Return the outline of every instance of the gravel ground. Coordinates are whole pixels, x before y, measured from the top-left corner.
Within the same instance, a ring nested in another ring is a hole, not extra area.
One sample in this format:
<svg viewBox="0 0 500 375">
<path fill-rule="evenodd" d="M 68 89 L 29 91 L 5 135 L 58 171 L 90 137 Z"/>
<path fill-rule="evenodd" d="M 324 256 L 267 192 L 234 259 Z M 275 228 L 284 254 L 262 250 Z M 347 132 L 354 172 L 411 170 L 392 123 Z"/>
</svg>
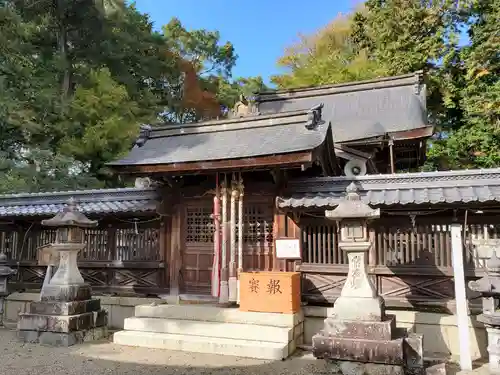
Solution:
<svg viewBox="0 0 500 375">
<path fill-rule="evenodd" d="M 119 346 L 107 341 L 102 341 L 65 348 L 55 348 L 21 343 L 17 340 L 15 331 L 0 329 L 0 374 L 5 375 L 109 375 L 171 375 L 175 374 L 236 375 L 274 375 L 285 374 L 294 375 L 331 374 L 323 361 L 316 360 L 307 354 L 300 353 L 285 361 L 276 362 L 235 357 L 160 350 Z"/>
</svg>

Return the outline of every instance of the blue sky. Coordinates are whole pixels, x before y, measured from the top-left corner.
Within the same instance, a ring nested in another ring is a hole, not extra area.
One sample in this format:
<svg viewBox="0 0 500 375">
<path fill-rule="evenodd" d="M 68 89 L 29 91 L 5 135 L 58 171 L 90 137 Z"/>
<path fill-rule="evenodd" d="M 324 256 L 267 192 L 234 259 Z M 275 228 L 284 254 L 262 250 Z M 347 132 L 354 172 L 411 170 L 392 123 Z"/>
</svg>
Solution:
<svg viewBox="0 0 500 375">
<path fill-rule="evenodd" d="M 275 62 L 283 53 L 285 48 L 295 42 L 299 33 L 312 33 L 328 23 L 340 13 L 346 13 L 353 9 L 360 0 L 245 0 L 139 0 L 135 0 L 138 11 L 149 14 L 157 29 L 174 17 L 178 17 L 187 29 L 200 29 L 219 30 L 222 42 L 229 41 L 233 43 L 239 58 L 233 73 L 233 77 L 261 75 L 267 81 L 270 76 L 279 72 Z"/>
</svg>

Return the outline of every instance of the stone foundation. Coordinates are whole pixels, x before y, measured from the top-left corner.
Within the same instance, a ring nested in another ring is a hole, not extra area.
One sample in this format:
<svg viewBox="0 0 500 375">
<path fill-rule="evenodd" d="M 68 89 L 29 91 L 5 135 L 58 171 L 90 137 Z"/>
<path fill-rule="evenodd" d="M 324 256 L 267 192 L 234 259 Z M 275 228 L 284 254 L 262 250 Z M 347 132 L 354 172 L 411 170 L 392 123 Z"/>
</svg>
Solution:
<svg viewBox="0 0 500 375">
<path fill-rule="evenodd" d="M 394 315 L 387 315 L 380 321 L 354 321 L 329 318 L 325 319 L 324 329 L 312 337 L 314 357 L 336 361 L 345 366 L 354 366 L 359 371 L 363 370 L 353 365 L 346 365 L 343 361 L 348 361 L 395 366 L 404 369 L 423 369 L 422 336 L 414 334 L 407 335 L 405 331 L 396 329 L 395 324 L 396 319 Z"/>
<path fill-rule="evenodd" d="M 449 358 L 455 359 L 459 354 L 459 334 L 457 325 L 456 316 L 450 314 L 431 312 L 396 310 L 389 310 L 386 312 L 395 315 L 398 323 L 398 329 L 405 329 L 408 331 L 423 335 L 423 340 L 424 354 L 430 357 Z M 304 330 L 304 341 L 306 345 L 312 345 L 312 336 L 324 328 L 324 319 L 332 314 L 333 307 L 307 306 L 303 307 L 305 317 Z M 477 321 L 475 316 L 469 316 L 470 332 L 471 341 L 470 344 L 470 350 L 473 360 L 477 360 L 483 358 L 487 358 L 487 334 L 483 323 Z"/>
<path fill-rule="evenodd" d="M 39 343 L 47 345 L 60 346 L 71 346 L 80 343 L 100 339 L 107 335 L 107 312 L 101 308 L 100 300 L 96 299 L 87 299 L 89 300 L 71 301 L 61 301 L 59 302 L 50 300 L 33 302 L 28 305 L 26 312 L 19 314 L 19 318 L 17 326 L 18 332 L 18 336 L 23 342 Z"/>
<path fill-rule="evenodd" d="M 99 327 L 86 330 L 69 332 L 65 333 L 50 332 L 34 331 L 32 330 L 18 331 L 18 336 L 23 342 L 32 343 L 38 343 L 43 345 L 68 347 L 90 341 L 98 340 L 108 336 L 108 332 L 107 327 Z"/>
<path fill-rule="evenodd" d="M 414 371 L 408 370 L 403 366 L 372 363 L 364 363 L 344 361 L 330 361 L 328 366 L 331 371 L 331 374 L 356 375 L 400 375 L 411 374 L 420 375 L 425 372 L 421 369 Z"/>
<path fill-rule="evenodd" d="M 396 316 L 398 326 L 414 332 L 424 336 L 424 354 L 430 357 L 449 358 L 453 359 L 459 355 L 459 334 L 455 316 L 450 314 L 431 312 L 396 310 L 389 310 L 386 312 Z M 124 329 L 124 319 L 134 316 L 134 307 L 138 305 L 148 305 L 155 302 L 159 304 L 163 301 L 158 298 L 147 297 L 107 296 L 99 296 L 101 303 L 101 307 L 108 312 L 108 323 L 110 329 Z M 29 305 L 38 302 L 39 293 L 25 292 L 16 292 L 5 298 L 4 317 L 4 323 L 7 328 L 15 329 L 18 319 L 18 314 L 29 311 Z M 308 305 L 303 307 L 304 315 L 304 344 L 310 346 L 312 342 L 312 336 L 323 328 L 325 318 L 331 315 L 333 308 L 329 307 Z M 477 360 L 481 358 L 487 358 L 487 334 L 483 323 L 477 321 L 474 315 L 469 317 L 471 343 L 470 350 L 473 360 Z"/>
</svg>

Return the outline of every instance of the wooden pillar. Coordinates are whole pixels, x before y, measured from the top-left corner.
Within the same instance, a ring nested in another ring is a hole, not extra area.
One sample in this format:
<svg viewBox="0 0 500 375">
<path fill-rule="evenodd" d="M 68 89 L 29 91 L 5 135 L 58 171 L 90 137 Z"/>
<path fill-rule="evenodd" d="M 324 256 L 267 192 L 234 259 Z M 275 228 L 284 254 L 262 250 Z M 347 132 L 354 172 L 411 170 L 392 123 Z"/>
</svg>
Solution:
<svg viewBox="0 0 500 375">
<path fill-rule="evenodd" d="M 238 269 L 237 276 L 238 274 L 237 289 L 237 302 L 239 305 L 240 297 L 240 274 L 244 271 L 243 266 L 243 251 L 244 231 L 243 233 L 244 209 L 243 203 L 244 195 L 244 189 L 243 182 L 240 175 L 239 189 L 238 212 Z"/>
<path fill-rule="evenodd" d="M 168 237 L 169 231 L 168 225 L 170 218 L 166 217 L 162 217 L 160 222 L 159 237 L 159 252 L 160 260 L 163 265 L 163 276 L 159 284 L 161 288 L 169 287 L 170 282 L 170 278 L 169 271 L 167 268 L 169 264 L 169 260 L 170 254 L 169 255 L 170 243 L 170 238 Z"/>
<path fill-rule="evenodd" d="M 285 237 L 285 225 L 286 217 L 284 213 L 279 211 L 279 210 L 276 206 L 274 210 L 273 231 L 273 241 L 281 237 Z M 278 259 L 276 255 L 276 248 L 277 247 L 273 246 L 273 264 L 272 271 L 286 271 L 286 260 Z"/>
<path fill-rule="evenodd" d="M 290 217 L 286 215 L 286 213 L 278 211 L 279 210 L 275 209 L 274 220 L 274 239 L 283 238 L 293 238 L 300 239 L 300 235 L 301 231 L 299 225 Z M 295 271 L 297 267 L 300 263 L 300 261 L 295 260 L 277 259 L 276 254 L 276 249 L 273 249 L 273 270 L 276 271 L 291 272 Z"/>
<path fill-rule="evenodd" d="M 239 192 L 237 182 L 233 174 L 233 178 L 231 183 L 230 202 L 230 246 L 229 269 L 229 276 L 228 283 L 229 293 L 228 298 L 229 302 L 237 302 L 237 278 L 236 255 L 237 247 L 236 238 L 236 204 L 239 197 Z"/>
<path fill-rule="evenodd" d="M 183 223 L 182 225 L 183 217 L 183 208 L 182 204 L 176 204 L 173 209 L 173 213 L 171 219 L 171 231 L 170 235 L 171 243 L 170 249 L 169 276 L 170 296 L 178 296 L 180 293 L 180 283 L 179 277 L 182 265 L 182 255 Z"/>
<path fill-rule="evenodd" d="M 229 279 L 227 258 L 228 252 L 228 215 L 227 217 L 228 205 L 227 198 L 228 192 L 226 180 L 224 180 L 223 184 L 223 188 L 221 189 L 222 197 L 221 227 L 222 231 L 221 263 L 221 279 L 220 284 L 219 303 L 224 304 L 228 303 L 229 299 L 229 290 L 228 279 Z"/>
<path fill-rule="evenodd" d="M 468 308 L 466 296 L 465 274 L 464 270 L 463 253 L 462 228 L 460 224 L 455 223 L 451 225 L 451 236 L 452 254 L 454 278 L 455 295 L 456 303 L 456 311 L 457 323 L 459 334 L 460 360 L 460 369 L 469 371 L 472 370 L 472 361 L 470 351 L 470 334 L 469 327 Z"/>
</svg>

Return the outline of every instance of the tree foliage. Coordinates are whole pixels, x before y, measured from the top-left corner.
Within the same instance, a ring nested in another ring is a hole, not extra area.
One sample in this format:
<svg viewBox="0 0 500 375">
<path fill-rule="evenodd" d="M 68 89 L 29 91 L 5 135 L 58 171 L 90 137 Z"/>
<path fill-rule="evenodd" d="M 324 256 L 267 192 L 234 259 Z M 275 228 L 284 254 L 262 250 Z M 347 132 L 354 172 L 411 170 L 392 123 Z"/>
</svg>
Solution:
<svg viewBox="0 0 500 375">
<path fill-rule="evenodd" d="M 352 81 L 362 79 L 401 74 L 422 70 L 427 71 L 429 120 L 436 128 L 436 136 L 429 142 L 428 161 L 424 168 L 429 170 L 494 167 L 500 166 L 500 93 L 500 0 L 471 0 L 460 2 L 449 0 L 434 1 L 428 0 L 367 0 L 361 8 L 348 15 L 338 18 L 315 35 L 301 38 L 300 42 L 288 49 L 278 64 L 286 69 L 286 73 L 272 78 L 279 88 L 286 88 Z M 459 36 L 466 30 L 470 41 L 464 45 L 459 44 Z"/>
<path fill-rule="evenodd" d="M 223 116 L 222 108 L 234 105 L 239 92 L 245 91 L 240 81 L 230 79 L 237 57 L 231 42 L 221 42 L 218 32 L 205 30 L 186 30 L 178 19 L 173 19 L 159 31 L 155 31 L 150 18 L 122 0 L 1 0 L 0 8 L 0 192 L 32 191 L 110 186 L 119 186 L 124 184 L 105 167 L 106 163 L 128 151 L 141 123 L 148 122 L 186 122 Z"/>
<path fill-rule="evenodd" d="M 278 60 L 278 66 L 285 69 L 286 73 L 272 77 L 272 82 L 280 88 L 289 88 L 311 86 L 355 81 L 373 78 L 387 74 L 383 66 L 369 56 L 365 49 L 360 49 L 351 36 L 355 18 L 354 15 L 341 15 L 316 33 L 308 36 L 304 35 L 299 35 L 299 42 L 286 50 L 284 56 Z"/>
</svg>

